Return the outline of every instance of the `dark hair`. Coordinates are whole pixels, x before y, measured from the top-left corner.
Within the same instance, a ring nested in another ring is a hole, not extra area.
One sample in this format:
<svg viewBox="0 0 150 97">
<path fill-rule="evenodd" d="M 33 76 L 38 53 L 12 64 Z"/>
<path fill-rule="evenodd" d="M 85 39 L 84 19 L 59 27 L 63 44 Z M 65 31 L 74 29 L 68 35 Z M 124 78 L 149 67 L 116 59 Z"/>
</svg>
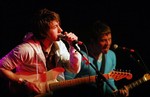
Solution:
<svg viewBox="0 0 150 97">
<path fill-rule="evenodd" d="M 102 36 L 106 34 L 110 34 L 111 32 L 111 31 L 110 27 L 106 24 L 101 22 L 101 21 L 98 20 L 95 22 L 94 23 L 92 26 L 92 28 L 91 39 L 95 41 L 96 42 L 98 42 L 98 39 Z"/>
<path fill-rule="evenodd" d="M 45 9 L 42 9 L 35 13 L 32 21 L 32 31 L 34 35 L 37 39 L 44 39 L 47 35 L 47 33 L 50 28 L 49 23 L 54 20 L 58 20 L 56 21 L 60 22 L 60 19 L 59 14 L 53 11 L 47 10 L 49 9 L 43 8 Z"/>
</svg>

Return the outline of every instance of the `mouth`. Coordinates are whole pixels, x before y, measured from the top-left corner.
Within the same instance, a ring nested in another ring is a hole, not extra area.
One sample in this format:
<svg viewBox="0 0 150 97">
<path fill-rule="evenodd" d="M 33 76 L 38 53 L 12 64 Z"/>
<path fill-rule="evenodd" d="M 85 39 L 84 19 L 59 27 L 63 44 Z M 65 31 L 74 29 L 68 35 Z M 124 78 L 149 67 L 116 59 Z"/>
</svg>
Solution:
<svg viewBox="0 0 150 97">
<path fill-rule="evenodd" d="M 103 53 L 107 53 L 109 49 L 109 47 L 105 48 L 103 48 L 102 51 Z"/>
<path fill-rule="evenodd" d="M 109 51 L 105 49 L 106 50 L 101 51 L 106 54 L 106 53 Z"/>
</svg>

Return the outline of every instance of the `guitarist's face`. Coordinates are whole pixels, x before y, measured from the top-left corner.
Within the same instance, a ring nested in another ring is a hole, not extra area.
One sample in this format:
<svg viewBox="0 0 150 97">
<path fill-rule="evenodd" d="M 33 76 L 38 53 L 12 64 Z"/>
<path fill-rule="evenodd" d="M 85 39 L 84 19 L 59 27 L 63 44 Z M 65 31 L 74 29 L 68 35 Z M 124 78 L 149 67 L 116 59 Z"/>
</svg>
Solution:
<svg viewBox="0 0 150 97">
<path fill-rule="evenodd" d="M 98 46 L 101 52 L 103 53 L 107 53 L 110 48 L 110 47 L 112 43 L 112 37 L 110 32 L 109 34 L 105 34 L 99 37 L 98 42 Z"/>
</svg>

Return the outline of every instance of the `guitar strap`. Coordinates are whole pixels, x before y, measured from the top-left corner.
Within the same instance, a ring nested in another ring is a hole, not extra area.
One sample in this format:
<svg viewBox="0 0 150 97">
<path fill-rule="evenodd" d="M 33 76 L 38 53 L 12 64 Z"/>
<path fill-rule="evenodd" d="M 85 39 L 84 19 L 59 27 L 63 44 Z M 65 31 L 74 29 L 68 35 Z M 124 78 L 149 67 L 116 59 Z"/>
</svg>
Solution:
<svg viewBox="0 0 150 97">
<path fill-rule="evenodd" d="M 97 84 L 98 88 L 99 92 L 98 90 L 98 95 L 101 95 L 103 97 L 104 95 L 103 84 L 104 84 L 103 80 L 99 79 L 96 80 L 98 80 Z M 102 54 L 102 61 L 100 71 L 100 73 L 104 74 L 105 64 L 105 54 Z"/>
<path fill-rule="evenodd" d="M 101 66 L 100 71 L 103 75 L 104 72 L 105 66 L 105 54 L 102 54 L 102 62 Z"/>
</svg>

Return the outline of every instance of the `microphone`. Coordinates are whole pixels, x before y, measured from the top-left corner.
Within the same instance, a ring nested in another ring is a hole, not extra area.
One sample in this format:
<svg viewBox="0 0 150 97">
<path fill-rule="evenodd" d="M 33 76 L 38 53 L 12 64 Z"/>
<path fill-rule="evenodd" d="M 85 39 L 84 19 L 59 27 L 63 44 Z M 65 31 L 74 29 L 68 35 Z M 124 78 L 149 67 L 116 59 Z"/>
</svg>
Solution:
<svg viewBox="0 0 150 97">
<path fill-rule="evenodd" d="M 132 53 L 136 51 L 134 49 L 130 49 L 125 47 L 121 47 L 116 44 L 114 44 L 113 47 L 114 50 L 119 49 L 123 50 L 124 51 L 128 51 Z"/>
<path fill-rule="evenodd" d="M 73 43 L 72 44 L 74 45 L 79 44 L 77 45 L 82 45 L 84 43 L 81 41 L 75 40 L 71 42 Z M 59 36 L 58 34 L 59 39 L 64 39 L 64 40 L 69 37 L 65 36 L 67 35 L 60 34 Z"/>
</svg>

